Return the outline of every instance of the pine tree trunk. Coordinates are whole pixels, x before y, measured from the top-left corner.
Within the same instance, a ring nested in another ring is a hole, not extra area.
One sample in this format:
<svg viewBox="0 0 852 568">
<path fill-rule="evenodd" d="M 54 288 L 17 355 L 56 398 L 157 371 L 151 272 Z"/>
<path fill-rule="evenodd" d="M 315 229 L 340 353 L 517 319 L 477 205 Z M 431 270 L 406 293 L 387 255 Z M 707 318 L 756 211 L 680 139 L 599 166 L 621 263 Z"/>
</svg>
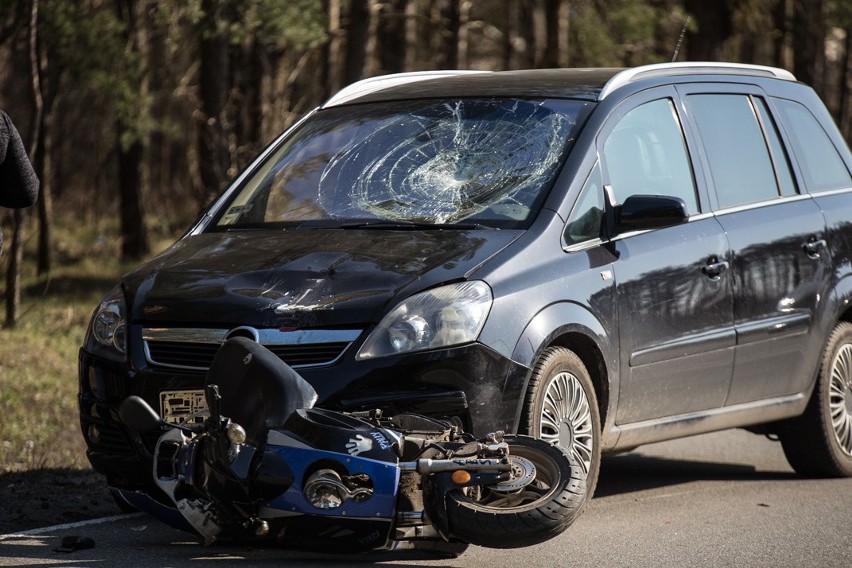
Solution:
<svg viewBox="0 0 852 568">
<path fill-rule="evenodd" d="M 844 45 L 844 54 L 840 76 L 840 83 L 839 106 L 840 110 L 839 119 L 839 124 L 842 132 L 848 141 L 852 138 L 852 97 L 850 97 L 850 80 L 852 80 L 852 29 L 847 30 Z"/>
<path fill-rule="evenodd" d="M 47 67 L 39 53 L 37 32 L 31 54 L 32 62 L 33 88 L 38 109 L 36 123 L 32 126 L 37 134 L 33 139 L 33 148 L 31 152 L 35 170 L 40 181 L 39 196 L 37 204 L 38 226 L 37 272 L 39 276 L 47 275 L 51 272 L 52 258 L 52 225 L 53 213 L 52 201 L 54 176 L 52 164 L 53 150 L 53 140 L 51 134 L 53 110 L 56 92 L 50 94 L 51 89 L 42 80 L 42 69 Z"/>
<path fill-rule="evenodd" d="M 368 20 L 367 39 L 365 49 L 365 67 L 363 72 L 364 76 L 369 77 L 375 76 L 381 73 L 380 69 L 381 65 L 379 58 L 379 33 L 380 19 L 382 8 L 382 0 L 369 0 L 368 5 L 369 18 Z"/>
<path fill-rule="evenodd" d="M 38 155 L 35 162 L 37 171 L 40 181 L 39 198 L 37 208 L 39 225 L 37 259 L 37 274 L 40 276 L 50 274 L 52 266 L 52 230 L 53 208 L 52 198 L 53 188 L 53 170 L 52 163 L 53 145 L 50 127 L 44 126 L 52 122 L 49 118 L 49 112 L 45 112 L 46 117 L 42 121 L 42 132 Z"/>
<path fill-rule="evenodd" d="M 409 0 L 406 5 L 404 17 L 404 26 L 405 42 L 406 46 L 404 70 L 409 71 L 415 70 L 420 67 L 419 63 L 422 51 L 420 41 L 420 36 L 419 32 L 420 0 Z"/>
<path fill-rule="evenodd" d="M 470 19 L 473 2 L 470 0 L 461 0 L 459 7 L 459 26 L 457 50 L 457 65 L 459 69 L 470 69 Z"/>
<path fill-rule="evenodd" d="M 199 84 L 199 98 L 201 102 L 200 117 L 198 125 L 198 146 L 199 174 L 202 184 L 200 197 L 201 203 L 205 203 L 222 188 L 227 177 L 230 164 L 230 159 L 225 131 L 223 123 L 226 103 L 230 88 L 230 65 L 228 40 L 222 28 L 227 17 L 226 10 L 217 0 L 203 0 L 202 5 L 208 24 L 201 31 L 199 51 L 200 59 Z"/>
<path fill-rule="evenodd" d="M 120 189 L 120 215 L 122 240 L 121 251 L 123 260 L 137 260 L 150 252 L 147 231 L 144 218 L 141 195 L 142 177 L 141 166 L 143 155 L 143 144 L 137 140 L 127 148 L 122 147 L 120 138 L 126 127 L 119 122 L 117 126 L 117 136 L 119 140 L 118 167 L 118 181 Z"/>
<path fill-rule="evenodd" d="M 5 300 L 6 316 L 4 328 L 16 328 L 18 314 L 20 310 L 21 294 L 21 268 L 23 260 L 23 228 L 25 217 L 24 212 L 18 208 L 12 212 L 13 218 L 12 234 L 9 249 L 9 262 L 6 277 L 6 296 Z"/>
<path fill-rule="evenodd" d="M 782 68 L 787 68 L 786 48 L 788 32 L 788 0 L 777 0 L 777 4 L 773 10 L 772 15 L 775 31 L 775 35 L 773 39 L 773 65 Z"/>
<path fill-rule="evenodd" d="M 6 276 L 6 315 L 4 327 L 9 328 L 16 328 L 21 300 L 21 275 L 23 259 L 23 242 L 24 226 L 26 218 L 25 212 L 16 208 L 13 212 L 13 223 L 11 241 L 9 253 L 10 258 Z M 34 116 L 31 129 L 29 156 L 32 161 L 39 152 L 40 142 L 40 136 L 43 126 L 43 103 L 38 56 L 38 38 L 39 0 L 32 0 L 29 24 L 29 54 L 31 82 L 34 99 Z M 37 175 L 42 174 L 36 170 Z"/>
<path fill-rule="evenodd" d="M 534 68 L 536 63 L 536 47 L 534 5 L 529 2 L 520 2 L 518 5 L 518 27 L 520 35 L 523 41 L 523 46 L 520 57 L 520 68 Z"/>
<path fill-rule="evenodd" d="M 231 129 L 233 140 L 229 161 L 237 170 L 241 170 L 261 150 L 262 108 L 262 87 L 264 76 L 263 62 L 264 58 L 264 47 L 252 33 L 238 48 L 232 48 L 235 60 L 233 81 L 235 85 L 232 103 L 228 106 L 233 110 L 233 123 Z"/>
<path fill-rule="evenodd" d="M 325 50 L 325 64 L 324 81 L 322 97 L 324 100 L 342 88 L 342 73 L 341 73 L 343 53 L 344 31 L 342 27 L 341 0 L 325 0 L 328 17 L 328 40 Z"/>
<path fill-rule="evenodd" d="M 144 146 L 138 136 L 132 136 L 133 141 L 128 143 L 124 140 L 126 132 L 133 129 L 119 118 L 116 122 L 116 145 L 118 149 L 118 180 L 120 201 L 121 245 L 121 252 L 123 260 L 137 260 L 150 252 L 150 248 L 142 203 Z M 139 5 L 136 0 L 117 0 L 116 5 L 117 12 L 121 20 L 125 25 L 124 31 L 126 43 L 132 50 L 140 51 L 140 45 L 137 26 Z M 139 85 L 140 90 L 144 90 L 145 85 Z"/>
<path fill-rule="evenodd" d="M 794 0 L 793 5 L 792 33 L 793 39 L 793 72 L 799 80 L 812 86 L 819 94 L 823 95 L 823 74 L 825 59 L 825 4 L 824 0 Z"/>
<path fill-rule="evenodd" d="M 344 71 L 344 83 L 348 85 L 363 78 L 367 54 L 367 47 L 370 24 L 369 0 L 351 0 L 346 29 L 346 51 Z"/>
<path fill-rule="evenodd" d="M 459 3 L 455 0 L 440 0 L 438 7 L 439 19 L 440 24 L 438 33 L 437 66 L 440 69 L 458 69 L 458 51 L 460 20 Z"/>
<path fill-rule="evenodd" d="M 391 0 L 384 5 L 379 14 L 377 37 L 377 45 L 379 68 L 380 73 L 399 73 L 405 69 L 406 55 L 405 14 L 408 8 L 409 0 Z"/>
<path fill-rule="evenodd" d="M 544 0 L 544 21 L 546 33 L 544 50 L 541 63 L 541 67 L 546 68 L 556 68 L 561 67 L 560 56 L 560 29 L 562 28 L 561 21 L 561 0 Z"/>
<path fill-rule="evenodd" d="M 733 32 L 733 13 L 729 0 L 718 0 L 711 2 L 704 0 L 685 0 L 684 5 L 686 9 L 693 17 L 697 31 L 687 31 L 688 47 L 688 59 L 696 61 L 716 61 L 726 59 L 725 44 Z"/>
<path fill-rule="evenodd" d="M 502 40 L 500 46 L 501 65 L 500 69 L 507 70 L 513 69 L 514 37 L 516 32 L 515 23 L 515 8 L 514 4 L 515 0 L 507 0 L 501 3 L 501 20 Z"/>
</svg>

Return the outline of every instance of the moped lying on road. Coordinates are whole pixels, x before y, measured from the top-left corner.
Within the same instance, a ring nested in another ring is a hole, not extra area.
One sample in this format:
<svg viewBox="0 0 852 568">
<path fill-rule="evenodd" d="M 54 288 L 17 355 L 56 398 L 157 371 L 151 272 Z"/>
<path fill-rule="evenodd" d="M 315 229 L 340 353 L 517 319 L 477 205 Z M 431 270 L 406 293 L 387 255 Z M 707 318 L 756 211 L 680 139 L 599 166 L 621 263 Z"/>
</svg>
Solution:
<svg viewBox="0 0 852 568">
<path fill-rule="evenodd" d="M 131 505 L 179 528 L 198 533 L 208 544 L 218 539 L 259 540 L 299 549 L 340 552 L 412 548 L 457 553 L 470 544 L 499 548 L 522 547 L 542 542 L 567 530 L 583 508 L 586 493 L 583 469 L 558 447 L 530 437 L 496 432 L 478 440 L 452 423 L 410 413 L 384 418 L 380 412 L 342 413 L 313 407 L 318 395 L 308 383 L 266 348 L 244 337 L 225 341 L 208 372 L 206 394 L 209 416 L 199 424 L 168 424 L 139 397 L 129 397 L 121 404 L 120 415 L 126 425 L 139 432 L 163 431 L 154 451 L 153 474 L 156 490 L 121 493 Z"/>
</svg>

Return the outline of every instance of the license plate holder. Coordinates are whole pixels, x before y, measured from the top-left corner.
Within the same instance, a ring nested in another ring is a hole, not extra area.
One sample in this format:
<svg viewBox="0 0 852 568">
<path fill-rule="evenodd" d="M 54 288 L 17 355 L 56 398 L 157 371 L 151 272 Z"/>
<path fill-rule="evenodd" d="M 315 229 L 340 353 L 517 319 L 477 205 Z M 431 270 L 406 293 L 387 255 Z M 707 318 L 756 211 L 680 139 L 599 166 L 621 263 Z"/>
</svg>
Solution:
<svg viewBox="0 0 852 568">
<path fill-rule="evenodd" d="M 188 389 L 186 390 L 169 390 L 160 392 L 160 414 L 168 423 L 202 423 L 205 417 L 197 413 L 207 409 L 206 401 L 203 389 Z"/>
</svg>

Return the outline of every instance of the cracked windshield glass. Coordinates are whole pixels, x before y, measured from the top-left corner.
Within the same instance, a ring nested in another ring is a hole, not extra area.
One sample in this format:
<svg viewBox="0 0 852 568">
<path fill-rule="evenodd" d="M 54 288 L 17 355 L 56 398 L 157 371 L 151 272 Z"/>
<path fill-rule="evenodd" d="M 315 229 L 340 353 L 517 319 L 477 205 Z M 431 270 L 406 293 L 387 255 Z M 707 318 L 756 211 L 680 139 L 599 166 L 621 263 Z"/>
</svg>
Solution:
<svg viewBox="0 0 852 568">
<path fill-rule="evenodd" d="M 259 166 L 232 198 L 216 224 L 221 228 L 272 226 L 316 226 L 331 227 L 413 223 L 435 225 L 461 223 L 500 228 L 525 227 L 541 203 L 590 104 L 568 100 L 460 99 L 456 100 L 387 102 L 326 109 L 312 116 Z"/>
</svg>

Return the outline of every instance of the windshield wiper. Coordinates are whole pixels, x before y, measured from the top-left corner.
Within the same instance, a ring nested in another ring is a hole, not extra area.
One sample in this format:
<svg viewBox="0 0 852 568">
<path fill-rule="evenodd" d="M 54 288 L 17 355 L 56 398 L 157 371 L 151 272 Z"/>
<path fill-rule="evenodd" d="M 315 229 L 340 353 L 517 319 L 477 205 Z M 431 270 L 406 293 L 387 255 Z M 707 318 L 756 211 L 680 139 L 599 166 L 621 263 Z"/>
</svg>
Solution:
<svg viewBox="0 0 852 568">
<path fill-rule="evenodd" d="M 339 225 L 343 229 L 367 229 L 390 230 L 445 230 L 449 229 L 456 230 L 472 230 L 493 229 L 485 225 L 472 223 L 428 223 L 404 221 L 367 221 L 369 222 L 350 223 Z"/>
</svg>

